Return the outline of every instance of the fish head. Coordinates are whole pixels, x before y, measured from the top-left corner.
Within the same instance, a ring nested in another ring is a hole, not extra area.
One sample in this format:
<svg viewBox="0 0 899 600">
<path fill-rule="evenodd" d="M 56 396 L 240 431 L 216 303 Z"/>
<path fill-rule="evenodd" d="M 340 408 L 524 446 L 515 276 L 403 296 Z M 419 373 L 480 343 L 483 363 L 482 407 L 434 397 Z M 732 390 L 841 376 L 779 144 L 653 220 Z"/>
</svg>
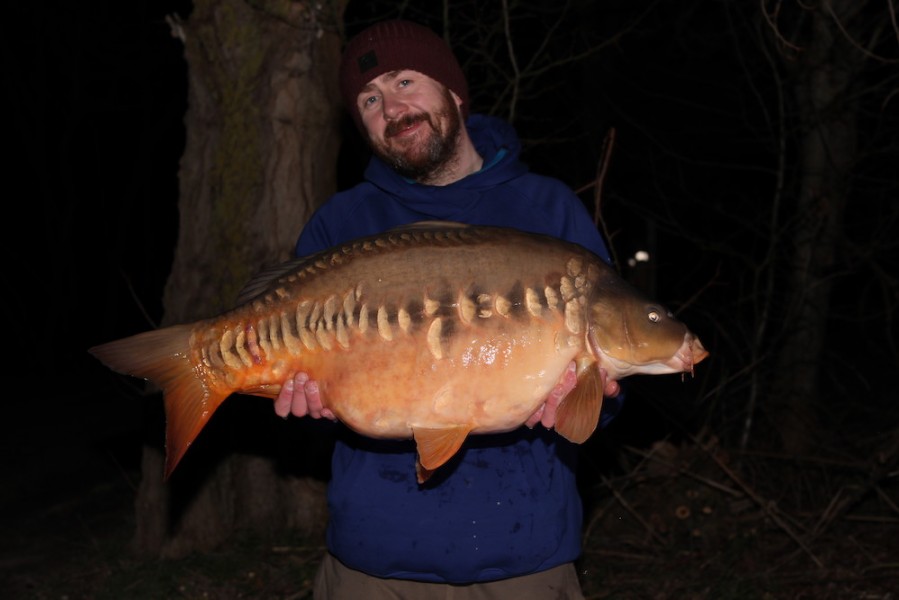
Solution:
<svg viewBox="0 0 899 600">
<path fill-rule="evenodd" d="M 606 369 L 611 379 L 618 379 L 634 374 L 661 374 L 693 371 L 694 366 L 709 355 L 697 336 L 666 307 L 647 298 L 623 280 L 616 278 L 601 285 L 602 292 L 592 299 L 587 334 L 589 348 L 601 366 Z"/>
</svg>

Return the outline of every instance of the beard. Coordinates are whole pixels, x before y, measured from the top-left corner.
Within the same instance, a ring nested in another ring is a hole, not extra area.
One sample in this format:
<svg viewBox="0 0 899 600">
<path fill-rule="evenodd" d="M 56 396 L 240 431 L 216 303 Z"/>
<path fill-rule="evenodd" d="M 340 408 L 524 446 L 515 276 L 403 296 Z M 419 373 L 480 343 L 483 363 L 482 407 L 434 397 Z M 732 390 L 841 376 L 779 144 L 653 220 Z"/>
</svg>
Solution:
<svg viewBox="0 0 899 600">
<path fill-rule="evenodd" d="M 372 149 L 375 155 L 394 169 L 397 173 L 406 178 L 421 182 L 435 179 L 454 161 L 459 142 L 462 124 L 461 117 L 449 90 L 445 88 L 441 105 L 434 113 L 422 113 L 406 115 L 399 120 L 388 124 L 384 132 L 384 140 L 376 142 L 372 139 Z M 419 134 L 428 136 L 421 140 L 413 140 L 397 145 L 392 143 L 393 138 L 410 126 L 420 122 L 427 125 Z"/>
</svg>

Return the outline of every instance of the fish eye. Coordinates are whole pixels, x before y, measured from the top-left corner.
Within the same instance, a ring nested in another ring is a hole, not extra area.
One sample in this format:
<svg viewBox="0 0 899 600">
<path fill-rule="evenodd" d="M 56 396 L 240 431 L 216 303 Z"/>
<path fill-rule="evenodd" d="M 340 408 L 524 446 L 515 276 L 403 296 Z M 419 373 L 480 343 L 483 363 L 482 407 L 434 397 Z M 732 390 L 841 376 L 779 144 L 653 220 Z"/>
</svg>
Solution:
<svg viewBox="0 0 899 600">
<path fill-rule="evenodd" d="M 662 319 L 661 315 L 658 311 L 654 310 L 651 310 L 647 315 L 649 321 L 656 323 L 661 321 Z"/>
</svg>

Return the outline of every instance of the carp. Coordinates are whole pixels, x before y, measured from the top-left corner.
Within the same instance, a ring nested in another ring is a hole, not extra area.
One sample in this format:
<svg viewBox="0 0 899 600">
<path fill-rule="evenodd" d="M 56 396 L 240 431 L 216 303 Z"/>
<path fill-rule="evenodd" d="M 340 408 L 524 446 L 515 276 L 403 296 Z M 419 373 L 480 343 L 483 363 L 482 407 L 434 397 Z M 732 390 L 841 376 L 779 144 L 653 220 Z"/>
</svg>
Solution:
<svg viewBox="0 0 899 600">
<path fill-rule="evenodd" d="M 233 309 L 213 318 L 152 330 L 90 348 L 89 352 L 113 371 L 151 381 L 163 391 L 166 420 L 166 459 L 164 477 L 168 478 L 208 420 L 225 399 L 235 393 L 275 398 L 286 378 L 301 370 L 318 382 L 323 403 L 343 424 L 372 439 L 415 439 L 418 458 L 415 466 L 421 483 L 456 453 L 468 435 L 505 432 L 523 425 L 561 379 L 572 360 L 577 364 L 577 384 L 558 407 L 555 430 L 573 443 L 583 443 L 597 427 L 602 401 L 601 366 L 613 380 L 636 374 L 690 373 L 708 354 L 698 338 L 666 308 L 646 298 L 600 258 L 576 244 L 514 229 L 425 221 L 342 244 L 316 254 L 285 263 L 247 286 Z"/>
</svg>

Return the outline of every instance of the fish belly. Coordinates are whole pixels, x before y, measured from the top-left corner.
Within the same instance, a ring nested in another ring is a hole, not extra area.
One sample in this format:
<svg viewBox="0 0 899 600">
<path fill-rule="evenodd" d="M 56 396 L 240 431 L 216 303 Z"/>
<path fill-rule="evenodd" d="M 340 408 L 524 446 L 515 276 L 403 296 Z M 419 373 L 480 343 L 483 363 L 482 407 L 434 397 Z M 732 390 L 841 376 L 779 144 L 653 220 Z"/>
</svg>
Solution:
<svg viewBox="0 0 899 600">
<path fill-rule="evenodd" d="M 532 323 L 527 325 L 491 324 L 473 327 L 457 334 L 440 357 L 434 356 L 424 335 L 414 335 L 402 340 L 360 340 L 339 359 L 324 361 L 310 375 L 319 381 L 324 403 L 345 423 L 360 433 L 376 438 L 412 438 L 413 427 L 437 429 L 460 426 L 470 427 L 472 433 L 491 433 L 511 430 L 521 425 L 537 408 L 560 379 L 569 363 L 582 349 L 576 344 L 567 344 L 568 336 L 559 334 L 558 323 Z"/>
</svg>

